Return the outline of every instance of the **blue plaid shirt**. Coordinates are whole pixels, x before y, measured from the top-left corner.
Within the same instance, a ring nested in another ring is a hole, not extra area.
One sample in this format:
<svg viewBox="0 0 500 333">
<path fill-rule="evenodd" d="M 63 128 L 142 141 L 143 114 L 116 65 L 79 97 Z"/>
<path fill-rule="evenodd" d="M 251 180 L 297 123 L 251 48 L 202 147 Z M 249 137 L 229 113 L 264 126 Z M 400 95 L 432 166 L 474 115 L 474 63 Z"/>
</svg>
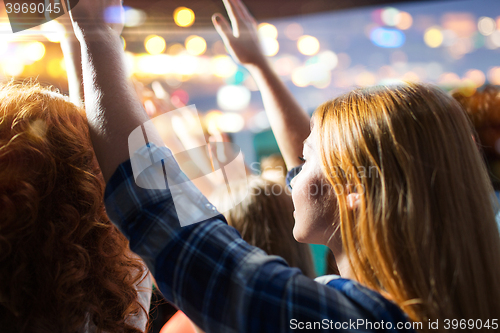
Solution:
<svg viewBox="0 0 500 333">
<path fill-rule="evenodd" d="M 168 149 L 149 146 L 140 149 L 136 154 L 152 161 L 160 161 L 164 171 L 179 184 L 183 183 L 183 201 L 173 203 L 171 188 L 151 190 L 137 187 L 130 160 L 121 164 L 107 185 L 105 202 L 108 215 L 130 241 L 130 248 L 143 258 L 153 273 L 157 283 L 164 296 L 207 332 L 292 332 L 306 329 L 325 332 L 335 330 L 359 332 L 389 331 L 396 332 L 414 332 L 409 321 L 399 308 L 377 293 L 366 288 L 353 281 L 334 276 L 321 278 L 317 282 L 306 277 L 296 268 L 290 268 L 282 258 L 268 255 L 263 251 L 244 242 L 237 231 L 226 223 L 225 219 L 189 181 L 179 168 Z M 205 221 L 181 227 L 177 211 L 191 212 L 196 215 L 212 216 Z"/>
</svg>

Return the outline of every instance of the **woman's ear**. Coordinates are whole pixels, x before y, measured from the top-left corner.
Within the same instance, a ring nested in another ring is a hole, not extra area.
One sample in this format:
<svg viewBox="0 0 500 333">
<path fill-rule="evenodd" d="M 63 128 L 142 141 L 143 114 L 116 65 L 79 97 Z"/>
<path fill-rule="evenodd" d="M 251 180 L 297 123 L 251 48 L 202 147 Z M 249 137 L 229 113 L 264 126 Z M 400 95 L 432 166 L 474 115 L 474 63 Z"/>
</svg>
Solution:
<svg viewBox="0 0 500 333">
<path fill-rule="evenodd" d="M 357 208 L 358 208 L 359 205 L 361 201 L 361 195 L 357 193 L 351 193 L 347 195 L 347 205 L 349 209 L 353 210 Z"/>
</svg>

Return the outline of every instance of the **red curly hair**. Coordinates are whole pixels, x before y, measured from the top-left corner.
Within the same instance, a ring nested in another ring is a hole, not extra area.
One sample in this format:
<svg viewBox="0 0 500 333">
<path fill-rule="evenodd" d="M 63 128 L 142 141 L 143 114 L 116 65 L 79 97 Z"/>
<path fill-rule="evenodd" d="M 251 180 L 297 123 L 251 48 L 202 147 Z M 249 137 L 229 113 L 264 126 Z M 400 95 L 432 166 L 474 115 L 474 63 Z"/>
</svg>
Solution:
<svg viewBox="0 0 500 333">
<path fill-rule="evenodd" d="M 84 112 L 62 96 L 37 84 L 10 84 L 0 87 L 0 325 L 2 332 L 51 332 L 77 332 L 89 321 L 97 326 L 97 332 L 142 332 L 125 321 L 130 316 L 146 310 L 138 303 L 136 285 L 143 277 L 145 269 L 143 263 L 130 252 L 126 238 L 109 221 L 103 204 L 104 182 L 93 151 Z"/>
<path fill-rule="evenodd" d="M 495 190 L 500 191 L 500 96 L 500 87 L 488 84 L 480 90 L 475 91 L 472 95 L 463 90 L 459 89 L 455 90 L 452 95 L 463 107 L 466 111 L 473 124 L 478 135 L 482 150 L 486 159 L 486 163 L 488 167 L 488 171 Z"/>
</svg>

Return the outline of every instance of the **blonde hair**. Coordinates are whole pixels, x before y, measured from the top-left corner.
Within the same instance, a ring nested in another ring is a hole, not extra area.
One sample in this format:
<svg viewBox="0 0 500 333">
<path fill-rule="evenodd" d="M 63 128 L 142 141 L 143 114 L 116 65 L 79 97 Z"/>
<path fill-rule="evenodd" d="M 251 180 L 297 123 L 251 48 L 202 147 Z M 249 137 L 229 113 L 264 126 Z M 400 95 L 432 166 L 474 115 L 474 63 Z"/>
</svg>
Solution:
<svg viewBox="0 0 500 333">
<path fill-rule="evenodd" d="M 423 322 L 423 331 L 427 331 L 427 320 L 443 319 L 491 319 L 500 317 L 500 237 L 495 223 L 493 206 L 493 191 L 476 145 L 472 137 L 473 130 L 462 108 L 446 93 L 430 85 L 409 84 L 399 86 L 358 89 L 319 106 L 314 116 L 318 146 L 320 150 L 323 171 L 336 192 L 340 215 L 341 233 L 344 248 L 356 277 L 360 282 L 390 298 L 413 320 Z M 355 191 L 362 194 L 359 206 L 355 211 L 347 209 L 346 195 Z"/>
<path fill-rule="evenodd" d="M 290 196 L 283 185 L 255 176 L 248 178 L 249 193 L 241 203 L 233 207 L 225 186 L 218 189 L 209 197 L 219 211 L 223 212 L 230 226 L 238 230 L 245 241 L 252 245 L 260 248 L 270 255 L 277 255 L 283 257 L 290 266 L 300 268 L 304 274 L 312 278 L 316 277 L 309 246 L 296 241 L 293 236 L 294 219 L 293 214 L 294 208 Z M 247 180 L 231 185 L 231 195 L 238 197 L 245 195 L 247 188 Z"/>
</svg>

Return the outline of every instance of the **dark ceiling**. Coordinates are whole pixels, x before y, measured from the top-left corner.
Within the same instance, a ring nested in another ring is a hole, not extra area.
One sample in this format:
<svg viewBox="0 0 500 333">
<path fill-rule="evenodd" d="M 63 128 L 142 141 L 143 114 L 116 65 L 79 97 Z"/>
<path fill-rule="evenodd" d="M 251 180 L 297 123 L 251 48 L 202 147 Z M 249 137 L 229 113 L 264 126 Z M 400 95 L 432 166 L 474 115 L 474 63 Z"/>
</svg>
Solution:
<svg viewBox="0 0 500 333">
<path fill-rule="evenodd" d="M 429 2 L 436 2 L 436 0 L 402 0 L 397 1 L 391 0 L 248 0 L 244 1 L 251 13 L 255 16 L 258 21 L 266 19 L 309 14 L 328 11 L 335 11 L 366 6 L 376 6 L 394 3 Z M 221 0 L 184 0 L 180 1 L 164 0 L 125 0 L 124 4 L 131 7 L 144 10 L 148 13 L 148 17 L 160 17 L 171 16 L 175 8 L 182 6 L 193 9 L 196 15 L 196 24 L 199 28 L 205 25 L 211 25 L 210 18 L 213 13 L 217 12 L 226 13 Z M 447 1 L 464 1 L 462 0 L 444 0 Z"/>
</svg>

